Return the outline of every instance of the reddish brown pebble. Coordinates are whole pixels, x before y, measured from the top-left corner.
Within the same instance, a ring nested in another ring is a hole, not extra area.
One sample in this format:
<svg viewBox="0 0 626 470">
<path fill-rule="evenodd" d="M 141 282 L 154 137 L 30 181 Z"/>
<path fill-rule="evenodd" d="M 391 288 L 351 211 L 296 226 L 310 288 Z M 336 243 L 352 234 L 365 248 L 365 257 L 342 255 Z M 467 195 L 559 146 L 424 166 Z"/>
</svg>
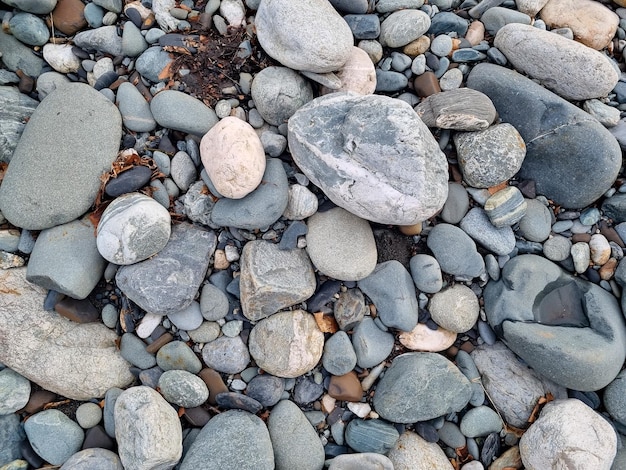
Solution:
<svg viewBox="0 0 626 470">
<path fill-rule="evenodd" d="M 161 347 L 170 342 L 174 339 L 173 335 L 169 333 L 165 333 L 159 337 L 146 347 L 146 351 L 152 354 L 156 354 Z"/>
<path fill-rule="evenodd" d="M 204 381 L 207 386 L 209 390 L 209 397 L 208 402 L 213 405 L 217 405 L 216 396 L 221 393 L 229 392 L 229 391 L 222 378 L 220 374 L 214 370 L 209 368 L 205 368 L 198 373 L 199 377 Z"/>
<path fill-rule="evenodd" d="M 33 414 L 43 410 L 44 406 L 49 403 L 54 402 L 56 398 L 56 394 L 52 392 L 44 390 L 40 390 L 32 393 L 26 406 L 21 410 L 29 414 Z"/>
<path fill-rule="evenodd" d="M 433 72 L 427 71 L 422 74 L 416 77 L 413 83 L 416 94 L 421 97 L 427 97 L 437 93 L 442 92 L 437 78 Z"/>
<path fill-rule="evenodd" d="M 52 12 L 52 22 L 48 19 L 49 26 L 67 35 L 72 35 L 76 33 L 87 26 L 87 23 L 84 16 L 84 11 L 85 5 L 79 0 L 58 0 L 55 8 Z"/>
<path fill-rule="evenodd" d="M 591 234 L 587 233 L 583 233 L 579 234 L 573 234 L 571 240 L 572 244 L 580 242 L 590 243 L 589 242 L 591 239 Z"/>
<path fill-rule="evenodd" d="M 471 353 L 475 348 L 474 344 L 468 341 L 465 341 L 460 347 L 460 349 L 468 353 Z"/>
<path fill-rule="evenodd" d="M 358 402 L 361 400 L 363 392 L 360 382 L 355 372 L 353 371 L 341 376 L 332 376 L 329 383 L 328 394 L 335 399 L 343 401 Z"/>
<path fill-rule="evenodd" d="M 78 300 L 67 297 L 55 304 L 55 311 L 64 317 L 77 323 L 88 323 L 98 321 L 100 316 L 98 310 L 92 305 L 90 301 L 86 299 L 82 300 Z"/>
<path fill-rule="evenodd" d="M 200 407 L 188 408 L 184 410 L 184 416 L 191 426 L 196 427 L 202 427 L 210 420 L 211 416 L 204 408 Z"/>
<path fill-rule="evenodd" d="M 619 262 L 614 258 L 610 258 L 598 271 L 599 275 L 602 280 L 610 280 L 613 276 Z"/>
</svg>

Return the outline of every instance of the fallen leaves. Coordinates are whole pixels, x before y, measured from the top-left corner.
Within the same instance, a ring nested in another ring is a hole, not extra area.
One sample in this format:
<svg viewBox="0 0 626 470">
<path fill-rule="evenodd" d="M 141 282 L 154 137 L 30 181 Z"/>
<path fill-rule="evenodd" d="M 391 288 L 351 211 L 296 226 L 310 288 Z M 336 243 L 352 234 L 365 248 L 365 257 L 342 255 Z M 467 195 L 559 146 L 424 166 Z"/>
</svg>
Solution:
<svg viewBox="0 0 626 470">
<path fill-rule="evenodd" d="M 338 325 L 332 315 L 326 315 L 322 312 L 318 312 L 313 314 L 318 327 L 323 333 L 336 333 L 339 329 Z"/>
</svg>

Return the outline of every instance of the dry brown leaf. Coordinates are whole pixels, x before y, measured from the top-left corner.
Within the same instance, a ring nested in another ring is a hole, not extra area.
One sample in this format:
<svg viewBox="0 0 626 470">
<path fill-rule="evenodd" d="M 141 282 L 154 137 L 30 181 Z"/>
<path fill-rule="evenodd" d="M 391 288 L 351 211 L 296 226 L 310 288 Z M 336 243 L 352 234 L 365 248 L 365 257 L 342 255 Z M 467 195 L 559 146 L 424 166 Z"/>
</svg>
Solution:
<svg viewBox="0 0 626 470">
<path fill-rule="evenodd" d="M 505 181 L 495 186 L 488 188 L 488 192 L 492 195 L 508 186 L 508 181 Z"/>
<path fill-rule="evenodd" d="M 326 315 L 322 312 L 317 312 L 313 314 L 316 322 L 320 330 L 324 333 L 333 333 L 337 332 L 339 328 L 334 318 L 330 315 Z"/>
</svg>

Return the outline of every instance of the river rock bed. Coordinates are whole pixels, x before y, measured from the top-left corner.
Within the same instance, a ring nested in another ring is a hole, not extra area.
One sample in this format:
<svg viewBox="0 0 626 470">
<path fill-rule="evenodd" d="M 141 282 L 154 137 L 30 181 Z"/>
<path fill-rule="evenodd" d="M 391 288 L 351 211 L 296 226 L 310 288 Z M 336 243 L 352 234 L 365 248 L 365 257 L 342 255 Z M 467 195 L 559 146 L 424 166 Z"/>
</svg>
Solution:
<svg viewBox="0 0 626 470">
<path fill-rule="evenodd" d="M 626 467 L 626 320 L 626 261 L 626 182 L 622 161 L 626 140 L 626 3 L 589 0 L 207 0 L 92 0 L 2 0 L 0 10 L 0 470 L 39 468 L 48 464 L 63 469 L 410 469 L 447 470 L 579 468 L 617 470 Z"/>
</svg>

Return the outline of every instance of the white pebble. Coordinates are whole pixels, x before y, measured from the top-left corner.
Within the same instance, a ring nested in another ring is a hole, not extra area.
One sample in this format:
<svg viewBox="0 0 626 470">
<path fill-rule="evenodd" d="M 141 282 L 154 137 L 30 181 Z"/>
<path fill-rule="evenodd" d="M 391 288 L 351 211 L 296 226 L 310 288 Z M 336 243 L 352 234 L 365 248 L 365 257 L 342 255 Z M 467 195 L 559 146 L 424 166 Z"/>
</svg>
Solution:
<svg viewBox="0 0 626 470">
<path fill-rule="evenodd" d="M 365 418 L 371 411 L 371 407 L 368 403 L 349 402 L 347 406 L 350 411 L 360 418 Z"/>
</svg>

